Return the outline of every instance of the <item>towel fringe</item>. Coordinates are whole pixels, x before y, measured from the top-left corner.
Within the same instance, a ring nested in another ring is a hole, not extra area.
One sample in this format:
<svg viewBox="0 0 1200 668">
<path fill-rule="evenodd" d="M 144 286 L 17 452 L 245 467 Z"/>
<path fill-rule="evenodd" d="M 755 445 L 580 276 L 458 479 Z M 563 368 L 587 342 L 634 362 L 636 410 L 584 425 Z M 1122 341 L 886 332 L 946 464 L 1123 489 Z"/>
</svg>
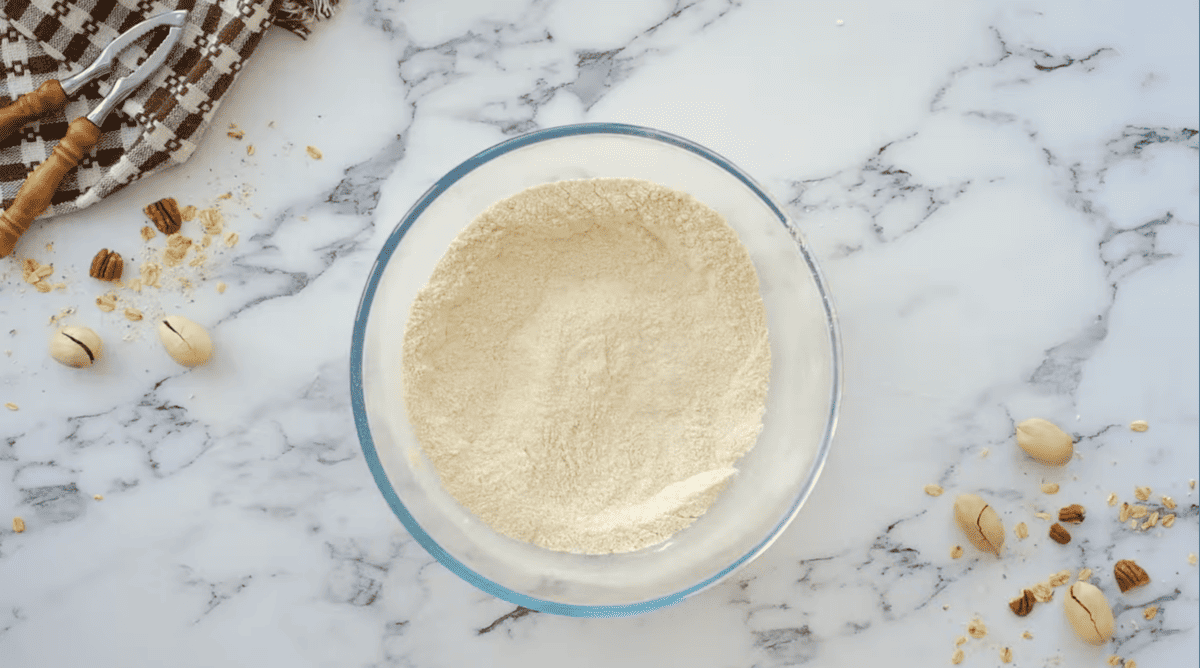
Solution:
<svg viewBox="0 0 1200 668">
<path fill-rule="evenodd" d="M 305 40 L 311 32 L 311 26 L 316 21 L 331 18 L 340 0 L 282 0 L 272 19 L 273 24 L 281 27 Z"/>
</svg>

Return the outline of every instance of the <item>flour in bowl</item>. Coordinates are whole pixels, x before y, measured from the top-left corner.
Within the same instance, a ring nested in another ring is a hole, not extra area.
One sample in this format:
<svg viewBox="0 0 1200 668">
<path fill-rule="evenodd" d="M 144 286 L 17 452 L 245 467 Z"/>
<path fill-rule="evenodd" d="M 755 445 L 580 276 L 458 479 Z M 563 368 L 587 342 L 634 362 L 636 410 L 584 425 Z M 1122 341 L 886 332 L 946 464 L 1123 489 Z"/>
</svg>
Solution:
<svg viewBox="0 0 1200 668">
<path fill-rule="evenodd" d="M 552 550 L 597 554 L 633 551 L 660 543 L 687 526 L 710 507 L 761 430 L 770 366 L 765 311 L 754 266 L 735 232 L 718 213 L 687 194 L 635 179 L 591 179 L 551 183 L 530 188 L 489 207 L 455 239 L 412 306 L 403 344 L 403 378 L 407 415 L 444 488 L 460 503 L 499 533 Z"/>
</svg>

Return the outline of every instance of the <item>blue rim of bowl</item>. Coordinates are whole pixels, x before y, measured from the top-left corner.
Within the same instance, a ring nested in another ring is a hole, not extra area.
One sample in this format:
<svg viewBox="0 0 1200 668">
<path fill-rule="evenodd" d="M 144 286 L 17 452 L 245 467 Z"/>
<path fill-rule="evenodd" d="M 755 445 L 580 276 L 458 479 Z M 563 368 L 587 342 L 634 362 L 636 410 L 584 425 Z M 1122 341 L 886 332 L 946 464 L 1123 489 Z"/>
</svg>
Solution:
<svg viewBox="0 0 1200 668">
<path fill-rule="evenodd" d="M 460 164 L 436 182 L 411 208 L 386 240 L 373 266 L 362 295 L 354 323 L 351 346 L 350 379 L 353 414 L 364 457 L 378 487 L 394 513 L 409 532 L 430 554 L 459 577 L 483 591 L 514 604 L 536 611 L 575 617 L 617 617 L 641 614 L 674 604 L 717 583 L 764 552 L 794 519 L 812 491 L 826 461 L 837 422 L 842 384 L 841 347 L 837 317 L 822 273 L 796 230 L 784 212 L 757 182 L 722 156 L 691 141 L 665 132 L 634 125 L 611 123 L 587 123 L 548 128 L 509 139 L 479 153 Z M 819 291 L 827 320 L 831 360 L 831 402 L 824 435 L 802 490 L 789 510 L 763 541 L 721 571 L 694 585 L 673 594 L 631 604 L 594 606 L 569 604 L 535 598 L 509 589 L 475 572 L 446 551 L 427 533 L 407 510 L 392 487 L 376 451 L 366 414 L 363 387 L 363 351 L 367 324 L 378 283 L 402 237 L 435 199 L 469 172 L 491 160 L 527 145 L 568 136 L 607 134 L 634 136 L 660 141 L 691 152 L 715 164 L 739 180 L 762 200 L 797 243 Z"/>
</svg>

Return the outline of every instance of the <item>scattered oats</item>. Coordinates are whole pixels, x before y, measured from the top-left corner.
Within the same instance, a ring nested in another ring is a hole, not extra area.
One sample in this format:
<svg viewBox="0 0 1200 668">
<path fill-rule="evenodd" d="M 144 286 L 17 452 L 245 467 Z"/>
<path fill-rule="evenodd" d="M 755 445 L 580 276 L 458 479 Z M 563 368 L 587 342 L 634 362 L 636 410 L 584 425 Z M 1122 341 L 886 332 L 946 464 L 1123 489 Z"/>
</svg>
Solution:
<svg viewBox="0 0 1200 668">
<path fill-rule="evenodd" d="M 987 627 L 979 618 L 975 618 L 969 623 L 967 630 L 968 635 L 974 638 L 984 638 L 987 634 Z"/>
<path fill-rule="evenodd" d="M 227 136 L 231 138 L 239 140 L 244 137 L 244 131 L 238 130 L 232 131 L 227 132 Z"/>
<path fill-rule="evenodd" d="M 19 410 L 19 406 L 17 404 L 10 402 L 5 403 L 6 408 L 11 411 L 15 411 Z"/>
<path fill-rule="evenodd" d="M 1031 632 L 1027 630 L 1022 633 L 1022 638 L 1026 639 L 1028 640 L 1033 638 L 1033 636 Z"/>
<path fill-rule="evenodd" d="M 148 287 L 161 287 L 159 282 L 161 275 L 161 266 L 154 262 L 147 262 L 141 264 L 139 268 L 140 278 L 142 284 Z"/>
<path fill-rule="evenodd" d="M 323 155 L 320 150 L 313 146 L 307 146 L 306 151 L 309 157 L 313 159 L 318 160 L 322 159 Z"/>
<path fill-rule="evenodd" d="M 223 194 L 222 194 L 217 197 L 217 199 L 222 200 L 227 200 L 232 198 L 232 194 L 231 192 L 227 192 Z"/>
<path fill-rule="evenodd" d="M 1137 668 L 1136 660 L 1131 659 L 1126 659 L 1123 668 Z"/>
<path fill-rule="evenodd" d="M 1121 657 L 1117 655 L 1110 655 L 1107 660 L 1108 665 L 1113 666 L 1118 666 L 1122 661 Z"/>
<path fill-rule="evenodd" d="M 1171 528 L 1175 522 L 1176 516 L 1175 514 L 1169 514 L 1162 517 L 1161 525 L 1166 528 Z"/>
<path fill-rule="evenodd" d="M 1077 581 L 1084 582 L 1089 581 L 1092 575 L 1092 570 L 1089 568 L 1085 568 L 1080 571 L 1077 577 Z"/>
<path fill-rule="evenodd" d="M 14 517 L 12 522 L 13 532 L 20 533 L 25 531 L 25 524 L 24 520 L 20 517 Z"/>
<path fill-rule="evenodd" d="M 198 244 L 201 248 L 206 249 L 211 245 L 213 237 L 210 235 L 205 235 L 199 240 Z"/>
<path fill-rule="evenodd" d="M 181 209 L 181 220 L 186 222 L 193 220 L 197 217 L 198 213 L 197 207 L 193 205 L 187 205 Z"/>
<path fill-rule="evenodd" d="M 224 220 L 222 215 L 218 209 L 214 208 L 209 208 L 200 211 L 198 215 L 206 234 L 217 235 L 222 232 Z"/>
<path fill-rule="evenodd" d="M 45 245 L 45 250 L 48 252 L 53 252 L 54 248 L 54 246 L 53 242 L 50 242 Z"/>
<path fill-rule="evenodd" d="M 53 286 L 43 281 L 37 283 L 35 283 L 34 286 L 37 291 L 41 293 L 46 293 L 50 292 L 53 288 Z"/>
<path fill-rule="evenodd" d="M 958 636 L 955 641 L 955 647 L 959 647 L 965 644 L 969 640 L 964 636 Z"/>
<path fill-rule="evenodd" d="M 1119 513 L 1118 517 L 1120 522 L 1123 523 L 1130 519 L 1131 514 L 1132 510 L 1131 506 L 1127 502 L 1122 504 Z"/>
<path fill-rule="evenodd" d="M 1156 616 L 1158 612 L 1158 606 L 1152 604 L 1143 610 L 1143 614 L 1144 618 L 1148 621 L 1153 620 Z"/>
<path fill-rule="evenodd" d="M 1029 536 L 1027 524 L 1023 522 L 1021 522 L 1016 525 L 1014 530 L 1017 537 L 1022 540 Z"/>
<path fill-rule="evenodd" d="M 114 310 L 116 306 L 117 298 L 116 294 L 110 292 L 96 298 L 96 305 L 101 311 L 110 312 Z"/>
<path fill-rule="evenodd" d="M 1108 506 L 1112 507 L 1116 505 L 1118 501 L 1118 498 L 1115 492 L 1111 492 L 1108 497 L 1107 502 Z"/>
<path fill-rule="evenodd" d="M 956 665 L 961 664 L 964 659 L 964 651 L 960 648 L 954 651 L 951 658 L 951 663 Z"/>
<path fill-rule="evenodd" d="M 955 545 L 951 551 L 951 558 L 956 559 L 960 558 L 963 554 L 963 548 L 959 545 Z"/>
<path fill-rule="evenodd" d="M 104 499 L 103 495 L 100 494 L 96 494 L 93 496 L 94 500 L 100 501 Z"/>
<path fill-rule="evenodd" d="M 193 286 L 192 282 L 187 278 L 180 277 L 179 281 L 180 285 L 184 290 L 192 290 Z"/>
<path fill-rule="evenodd" d="M 192 267 L 198 267 L 208 260 L 205 254 L 197 252 L 197 253 L 188 264 Z M 209 237 L 205 237 L 206 239 Z"/>
<path fill-rule="evenodd" d="M 1148 500 L 1152 492 L 1151 488 L 1147 486 L 1141 486 L 1139 487 L 1135 487 L 1134 493 L 1137 500 L 1144 501 Z"/>
<path fill-rule="evenodd" d="M 125 317 L 129 320 L 135 322 L 143 320 L 143 315 L 141 311 L 135 308 L 131 307 L 127 307 L 124 312 Z"/>
<path fill-rule="evenodd" d="M 1066 585 L 1071 579 L 1071 572 L 1068 570 L 1063 570 L 1049 577 L 1048 584 L 1052 587 L 1056 587 Z"/>
<path fill-rule="evenodd" d="M 985 447 L 981 450 L 980 455 L 981 458 L 986 458 L 990 453 L 990 449 Z"/>
<path fill-rule="evenodd" d="M 1053 600 L 1054 593 L 1052 588 L 1046 583 L 1039 583 L 1030 588 L 1030 590 L 1034 595 L 1036 601 L 1044 603 Z"/>
<path fill-rule="evenodd" d="M 1130 423 L 1130 429 L 1137 432 L 1143 432 L 1148 431 L 1149 427 L 1148 423 L 1144 420 L 1137 420 Z"/>
<path fill-rule="evenodd" d="M 239 235 L 235 232 L 230 232 L 225 235 L 224 240 L 227 247 L 234 247 L 238 243 L 239 239 Z"/>
<path fill-rule="evenodd" d="M 1009 663 L 1012 661 L 1013 655 L 1011 648 L 1006 647 L 1001 650 L 1000 655 L 1000 660 L 1004 663 Z"/>
<path fill-rule="evenodd" d="M 1175 502 L 1172 497 L 1166 495 L 1162 495 L 1162 504 L 1168 509 L 1174 509 L 1177 507 Z"/>
<path fill-rule="evenodd" d="M 930 496 L 936 497 L 941 495 L 944 491 L 943 488 L 935 484 L 928 484 L 923 487 L 925 493 Z"/>
<path fill-rule="evenodd" d="M 193 243 L 191 239 L 177 233 L 172 235 L 168 239 L 167 247 L 163 253 L 163 260 L 166 265 L 170 267 L 174 267 L 181 263 Z"/>
<path fill-rule="evenodd" d="M 54 283 L 53 288 L 56 290 L 65 290 L 67 286 L 65 282 Z"/>
<path fill-rule="evenodd" d="M 1045 483 L 1041 485 L 1041 491 L 1046 494 L 1056 494 L 1059 490 L 1059 485 L 1056 483 Z"/>
<path fill-rule="evenodd" d="M 1043 512 L 1035 513 L 1035 517 L 1044 520 L 1048 521 L 1052 521 L 1053 517 L 1048 513 Z"/>
<path fill-rule="evenodd" d="M 1149 508 L 1146 506 L 1134 504 L 1136 505 L 1131 506 L 1131 510 L 1130 517 L 1134 519 L 1140 519 L 1146 517 L 1149 513 Z"/>
<path fill-rule="evenodd" d="M 144 241 L 148 241 L 155 237 L 157 233 L 157 231 L 154 227 L 150 226 L 144 226 L 141 230 L 141 236 Z"/>
<path fill-rule="evenodd" d="M 1189 564 L 1194 565 L 1198 564 L 1198 558 L 1196 553 L 1189 553 L 1187 559 Z"/>
<path fill-rule="evenodd" d="M 219 294 L 223 294 L 226 291 L 227 287 L 226 283 L 222 282 L 218 282 L 216 286 L 216 290 Z"/>
<path fill-rule="evenodd" d="M 253 156 L 255 153 L 255 148 L 253 144 L 251 144 L 247 146 L 246 153 L 248 156 Z"/>
</svg>

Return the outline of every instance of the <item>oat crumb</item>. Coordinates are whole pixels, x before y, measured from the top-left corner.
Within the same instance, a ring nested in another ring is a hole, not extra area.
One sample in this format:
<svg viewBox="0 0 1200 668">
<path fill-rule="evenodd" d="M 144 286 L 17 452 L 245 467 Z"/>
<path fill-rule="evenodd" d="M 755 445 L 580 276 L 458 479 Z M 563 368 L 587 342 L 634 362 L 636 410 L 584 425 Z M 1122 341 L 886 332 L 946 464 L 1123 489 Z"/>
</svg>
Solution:
<svg viewBox="0 0 1200 668">
<path fill-rule="evenodd" d="M 1014 528 L 1015 534 L 1018 538 L 1022 540 L 1029 536 L 1027 524 L 1023 522 L 1019 522 Z"/>
<path fill-rule="evenodd" d="M 1084 582 L 1088 581 L 1091 577 L 1093 572 L 1090 568 L 1083 568 L 1080 572 L 1077 577 L 1077 581 Z"/>
<path fill-rule="evenodd" d="M 1004 663 L 1011 663 L 1013 657 L 1012 648 L 1006 647 L 1001 650 L 1000 655 L 1000 660 Z"/>
<path fill-rule="evenodd" d="M 1063 570 L 1049 577 L 1048 583 L 1053 587 L 1064 586 L 1071 578 L 1071 574 L 1069 570 Z"/>
<path fill-rule="evenodd" d="M 968 635 L 974 638 L 984 638 L 987 634 L 987 628 L 980 618 L 974 618 L 969 624 L 967 629 Z"/>
<path fill-rule="evenodd" d="M 110 292 L 96 298 L 96 305 L 101 311 L 108 312 L 115 310 L 116 306 L 117 298 L 116 294 Z"/>
<path fill-rule="evenodd" d="M 144 241 L 148 241 L 155 237 L 157 233 L 156 229 L 151 226 L 143 226 L 141 230 L 141 237 Z"/>
<path fill-rule="evenodd" d="M 1048 513 L 1043 512 L 1035 513 L 1035 517 L 1044 520 L 1048 521 L 1052 521 L 1052 516 Z"/>
<path fill-rule="evenodd" d="M 1189 553 L 1188 558 L 1187 556 L 1188 563 L 1192 565 L 1196 565 L 1198 561 L 1197 553 Z"/>
<path fill-rule="evenodd" d="M 961 664 L 964 659 L 964 653 L 962 649 L 958 647 L 953 653 L 951 659 L 951 663 L 956 665 Z"/>
<path fill-rule="evenodd" d="M 1146 420 L 1137 420 L 1130 423 L 1130 429 L 1136 432 L 1145 432 L 1150 428 Z"/>
<path fill-rule="evenodd" d="M 1054 593 L 1052 588 L 1046 583 L 1039 583 L 1030 588 L 1030 590 L 1034 595 L 1037 602 L 1044 603 L 1053 600 Z"/>
<path fill-rule="evenodd" d="M 1123 668 L 1137 668 L 1136 660 L 1131 659 L 1126 659 Z"/>
<path fill-rule="evenodd" d="M 1059 490 L 1059 485 L 1056 483 L 1045 483 L 1041 485 L 1041 491 L 1046 494 L 1052 495 L 1057 493 Z"/>
<path fill-rule="evenodd" d="M 235 232 L 231 231 L 225 235 L 224 240 L 226 246 L 231 248 L 235 246 L 239 241 L 239 235 Z"/>
<path fill-rule="evenodd" d="M 928 484 L 923 487 L 924 491 L 927 495 L 935 497 L 939 496 L 944 492 L 943 488 L 938 485 L 934 484 Z"/>
<path fill-rule="evenodd" d="M 217 197 L 217 199 L 222 200 L 227 200 L 232 198 L 232 194 L 231 192 L 227 192 L 223 194 L 222 194 Z"/>
<path fill-rule="evenodd" d="M 1188 481 L 1189 489 L 1193 489 L 1194 490 L 1196 488 L 1197 482 L 1194 478 Z"/>
<path fill-rule="evenodd" d="M 124 312 L 125 317 L 129 320 L 135 322 L 143 320 L 143 313 L 139 310 L 133 307 L 127 307 Z"/>
<path fill-rule="evenodd" d="M 224 220 L 220 211 L 215 208 L 209 208 L 200 211 L 198 215 L 203 227 L 205 233 L 211 235 L 216 235 L 222 233 Z"/>
<path fill-rule="evenodd" d="M 1152 492 L 1151 488 L 1147 486 L 1140 486 L 1135 488 L 1134 492 L 1136 500 L 1144 501 L 1148 500 Z"/>
<path fill-rule="evenodd" d="M 217 282 L 216 289 L 217 293 L 222 294 L 226 291 L 227 287 L 226 283 L 222 282 Z"/>
<path fill-rule="evenodd" d="M 1156 616 L 1158 612 L 1158 606 L 1152 605 L 1147 607 L 1143 610 L 1143 614 L 1144 618 L 1148 621 L 1153 620 Z"/>
<path fill-rule="evenodd" d="M 10 402 L 5 403 L 6 408 L 11 411 L 15 411 L 19 410 L 19 406 L 17 404 Z"/>
<path fill-rule="evenodd" d="M 1033 639 L 1033 635 L 1029 630 L 1025 630 L 1022 634 L 1022 638 L 1026 639 L 1027 640 Z"/>
<path fill-rule="evenodd" d="M 315 147 L 310 145 L 306 147 L 306 151 L 309 157 L 313 159 L 318 160 L 322 159 L 323 155 L 321 151 Z"/>
<path fill-rule="evenodd" d="M 990 453 L 990 448 L 985 447 L 981 451 L 979 456 L 982 458 L 987 458 Z"/>
<path fill-rule="evenodd" d="M 100 501 L 104 499 L 103 495 L 100 494 L 96 494 L 93 496 L 94 500 Z"/>
<path fill-rule="evenodd" d="M 246 154 L 249 156 L 253 156 L 255 153 L 255 147 L 253 144 L 249 144 L 246 150 Z"/>
<path fill-rule="evenodd" d="M 1119 655 L 1110 655 L 1107 660 L 1108 665 L 1113 666 L 1117 666 L 1123 661 Z"/>
<path fill-rule="evenodd" d="M 963 554 L 963 548 L 959 545 L 955 545 L 951 551 L 951 559 L 959 559 Z"/>
<path fill-rule="evenodd" d="M 187 205 L 181 209 L 181 221 L 187 222 L 195 219 L 198 214 L 198 208 L 193 205 Z"/>
<path fill-rule="evenodd" d="M 1110 493 L 1107 499 L 1107 504 L 1111 507 L 1115 506 L 1118 502 L 1118 495 L 1114 492 L 1110 492 Z"/>
<path fill-rule="evenodd" d="M 967 638 L 964 636 L 958 636 L 955 641 L 955 647 L 959 647 L 963 645 L 967 642 Z"/>
</svg>

